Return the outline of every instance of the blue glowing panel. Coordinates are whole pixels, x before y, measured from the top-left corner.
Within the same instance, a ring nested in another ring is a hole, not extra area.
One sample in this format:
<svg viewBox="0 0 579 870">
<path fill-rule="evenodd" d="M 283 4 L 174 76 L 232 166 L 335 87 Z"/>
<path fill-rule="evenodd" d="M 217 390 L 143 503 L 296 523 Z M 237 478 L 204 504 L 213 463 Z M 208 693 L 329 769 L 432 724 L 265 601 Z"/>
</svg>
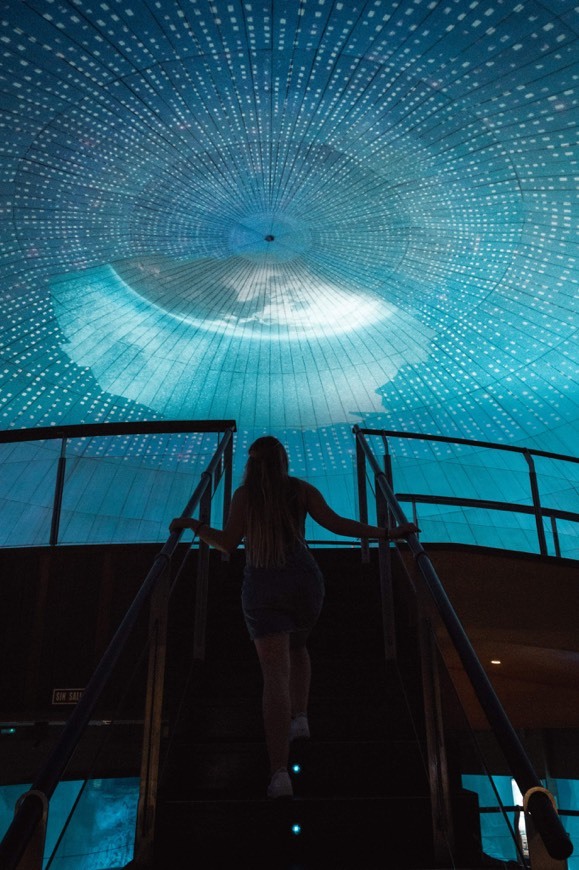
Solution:
<svg viewBox="0 0 579 870">
<path fill-rule="evenodd" d="M 5 429 L 69 423 L 172 418 L 235 418 L 241 433 L 296 431 L 338 439 L 347 454 L 350 424 L 462 436 L 576 453 L 579 416 L 577 340 L 577 99 L 579 15 L 572 0 L 449 3 L 436 0 L 286 0 L 214 2 L 207 0 L 113 0 L 95 5 L 84 0 L 6 2 L 0 24 L 0 354 L 0 426 Z M 343 472 L 329 458 L 318 473 L 334 480 Z"/>
</svg>

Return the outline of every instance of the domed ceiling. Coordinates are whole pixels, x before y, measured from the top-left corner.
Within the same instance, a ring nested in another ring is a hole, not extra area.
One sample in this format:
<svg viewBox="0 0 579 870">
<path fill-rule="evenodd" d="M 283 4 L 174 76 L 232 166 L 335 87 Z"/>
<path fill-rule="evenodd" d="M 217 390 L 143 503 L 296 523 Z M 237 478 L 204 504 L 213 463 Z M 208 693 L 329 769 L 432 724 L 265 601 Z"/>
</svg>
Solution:
<svg viewBox="0 0 579 870">
<path fill-rule="evenodd" d="M 2 377 L 0 426 L 5 429 L 70 423 L 152 419 L 235 418 L 239 431 L 350 431 L 352 423 L 505 442 L 576 454 L 579 405 L 577 354 L 577 146 L 578 10 L 571 0 L 368 0 L 364 2 L 329 0 L 8 0 L 1 14 Z"/>
</svg>

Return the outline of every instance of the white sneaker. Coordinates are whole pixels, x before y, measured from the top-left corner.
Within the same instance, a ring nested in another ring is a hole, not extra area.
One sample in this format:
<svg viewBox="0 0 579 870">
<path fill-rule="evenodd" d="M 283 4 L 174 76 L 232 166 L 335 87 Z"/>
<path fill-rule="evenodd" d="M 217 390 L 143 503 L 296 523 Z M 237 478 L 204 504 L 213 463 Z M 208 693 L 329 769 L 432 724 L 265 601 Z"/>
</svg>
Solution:
<svg viewBox="0 0 579 870">
<path fill-rule="evenodd" d="M 293 789 L 290 777 L 286 768 L 279 768 L 273 775 L 267 790 L 267 794 L 268 798 L 288 798 L 293 797 Z"/>
<path fill-rule="evenodd" d="M 290 742 L 299 739 L 309 739 L 310 737 L 309 722 L 308 724 L 307 714 L 301 713 L 291 719 L 290 725 L 289 738 Z"/>
</svg>

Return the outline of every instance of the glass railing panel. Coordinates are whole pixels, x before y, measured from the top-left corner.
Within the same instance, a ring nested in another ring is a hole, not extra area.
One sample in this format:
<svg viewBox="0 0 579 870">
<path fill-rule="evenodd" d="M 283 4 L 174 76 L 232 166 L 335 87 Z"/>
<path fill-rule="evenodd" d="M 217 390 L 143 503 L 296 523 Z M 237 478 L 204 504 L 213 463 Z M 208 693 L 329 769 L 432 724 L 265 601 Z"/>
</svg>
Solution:
<svg viewBox="0 0 579 870">
<path fill-rule="evenodd" d="M 165 537 L 166 517 L 178 510 L 184 493 L 216 445 L 219 435 L 194 433 L 70 438 L 66 445 L 66 471 L 58 541 L 62 543 L 161 542 Z M 421 439 L 388 437 L 395 491 L 426 496 L 477 499 L 531 506 L 532 498 L 528 465 L 522 453 Z M 32 546 L 49 544 L 61 439 L 36 441 L 0 445 L 0 546 Z M 324 430 L 284 430 L 282 437 L 290 456 L 290 472 L 315 484 L 337 512 L 347 516 L 358 516 L 354 445 L 349 426 Z M 452 542 L 539 552 L 534 520 L 523 514 L 478 511 L 466 507 L 417 505 L 423 541 Z M 535 456 L 538 484 L 542 507 L 577 513 L 579 509 L 579 463 Z M 571 518 L 543 517 L 548 554 L 572 558 L 579 557 L 579 522 Z M 233 478 L 235 488 L 241 481 L 250 441 L 262 432 L 236 436 Z M 307 539 L 343 545 L 345 541 L 308 520 Z M 370 435 L 371 446 L 382 463 L 384 448 L 382 435 Z"/>
<path fill-rule="evenodd" d="M 60 440 L 48 440 L 0 444 L 0 547 L 17 546 L 44 545 L 49 542 L 54 496 L 57 465 L 61 447 Z"/>
<path fill-rule="evenodd" d="M 444 442 L 412 440 L 389 437 L 388 442 L 392 459 L 395 490 L 402 492 L 413 492 L 443 496 L 457 496 L 489 500 L 531 503 L 528 470 L 524 457 L 518 453 Z M 380 437 L 376 436 L 370 440 L 376 455 L 381 455 Z"/>
<path fill-rule="evenodd" d="M 546 506 L 564 511 L 579 513 L 579 462 L 575 462 L 560 460 L 555 460 L 548 457 L 534 456 L 534 464 L 537 475 L 540 494 L 542 503 Z"/>
<path fill-rule="evenodd" d="M 489 546 L 535 553 L 541 551 L 535 515 L 527 512 L 534 507 L 529 465 L 521 451 L 501 449 L 501 445 L 485 447 L 441 441 L 394 436 L 388 436 L 387 441 L 393 469 L 393 487 L 396 493 L 402 494 L 401 504 L 410 517 L 416 509 L 423 540 Z M 579 463 L 559 458 L 533 456 L 541 507 L 546 510 L 566 511 L 576 516 L 551 518 L 545 514 L 543 521 L 547 555 L 576 558 L 579 550 Z M 463 500 L 483 500 L 499 504 L 520 505 L 522 510 L 495 510 L 492 506 L 481 508 L 459 505 L 435 504 L 439 498 Z M 383 437 L 378 435 L 366 435 L 373 451 L 381 462 L 384 451 Z M 422 496 L 413 506 L 411 494 Z"/>
<path fill-rule="evenodd" d="M 59 543 L 122 543 L 162 541 L 166 539 L 168 524 L 172 516 L 181 512 L 217 444 L 217 437 L 214 433 L 196 434 L 179 433 L 167 435 L 125 436 L 72 440 L 67 450 L 67 466 L 59 534 Z"/>
<path fill-rule="evenodd" d="M 180 513 L 191 493 L 193 484 L 205 468 L 216 448 L 220 436 L 216 433 L 196 433 L 123 435 L 77 438 L 69 437 L 64 447 L 65 471 L 56 543 L 77 544 L 161 542 L 166 539 L 167 523 L 175 513 Z M 50 543 L 55 509 L 55 489 L 63 444 L 61 438 L 0 444 L 0 546 L 45 546 Z"/>
<path fill-rule="evenodd" d="M 430 542 L 485 546 L 532 553 L 540 552 L 535 520 L 533 515 L 507 511 L 420 503 L 415 509 L 422 540 Z M 411 502 L 401 499 L 401 505 L 410 520 L 414 515 L 414 509 Z M 550 555 L 555 555 L 555 549 L 552 537 L 547 535 Z"/>
</svg>

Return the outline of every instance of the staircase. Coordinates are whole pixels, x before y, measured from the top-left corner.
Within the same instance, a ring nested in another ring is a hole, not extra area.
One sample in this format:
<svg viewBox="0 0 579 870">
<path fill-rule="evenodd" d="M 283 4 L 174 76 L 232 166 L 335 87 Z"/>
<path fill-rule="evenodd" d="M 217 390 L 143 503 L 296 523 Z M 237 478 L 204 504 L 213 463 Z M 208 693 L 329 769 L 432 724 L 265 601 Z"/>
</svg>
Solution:
<svg viewBox="0 0 579 870">
<path fill-rule="evenodd" d="M 160 782 L 155 841 L 155 870 L 194 866 L 214 868 L 246 867 L 297 870 L 396 868 L 425 868 L 437 866 L 433 854 L 431 809 L 422 735 L 410 718 L 406 698 L 396 672 L 385 665 L 377 564 L 362 565 L 357 550 L 316 551 L 326 579 L 326 603 L 309 645 L 313 667 L 309 715 L 312 738 L 292 745 L 291 758 L 294 800 L 269 800 L 264 796 L 269 778 L 261 714 L 261 680 L 257 658 L 243 623 L 240 604 L 242 554 L 236 554 L 229 563 L 213 560 L 210 587 L 206 662 L 189 665 L 190 631 L 186 606 L 177 606 L 169 637 L 173 679 L 169 684 L 169 725 Z M 477 829 L 476 805 L 465 794 L 462 828 Z M 474 854 L 451 866 L 477 867 L 476 830 L 462 839 L 475 844 Z M 185 698 L 177 703 L 175 688 L 187 664 L 189 679 Z"/>
</svg>

